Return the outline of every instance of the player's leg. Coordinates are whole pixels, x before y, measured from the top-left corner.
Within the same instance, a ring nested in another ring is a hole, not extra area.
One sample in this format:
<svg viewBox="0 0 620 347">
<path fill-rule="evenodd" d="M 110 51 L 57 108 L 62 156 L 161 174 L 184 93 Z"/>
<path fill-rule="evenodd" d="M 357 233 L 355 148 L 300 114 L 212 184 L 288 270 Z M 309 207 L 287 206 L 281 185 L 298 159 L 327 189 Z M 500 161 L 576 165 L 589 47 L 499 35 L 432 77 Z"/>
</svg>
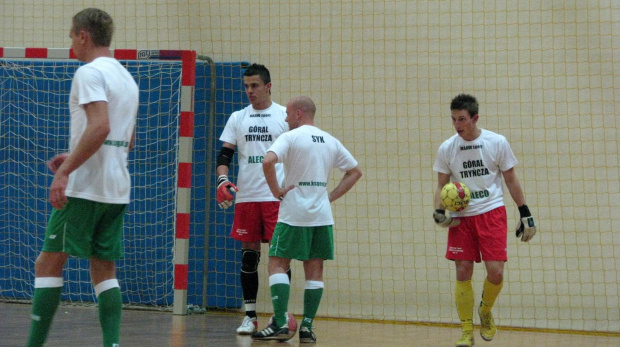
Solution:
<svg viewBox="0 0 620 347">
<path fill-rule="evenodd" d="M 507 220 L 505 208 L 503 206 L 478 216 L 476 216 L 477 227 L 479 235 L 482 258 L 485 262 L 487 276 L 483 285 L 482 299 L 479 306 L 478 311 L 481 325 L 480 334 L 485 341 L 491 341 L 496 334 L 497 330 L 491 310 L 503 286 L 503 274 L 505 261 L 507 260 Z"/>
<path fill-rule="evenodd" d="M 116 277 L 115 261 L 123 255 L 122 240 L 122 234 L 126 205 L 120 204 L 109 204 L 94 202 L 97 225 L 96 228 L 97 232 L 93 235 L 93 251 L 90 259 L 91 277 L 98 303 L 99 320 L 102 331 L 104 347 L 117 346 L 120 342 L 120 332 L 122 309 L 122 300 L 119 282 Z"/>
<path fill-rule="evenodd" d="M 467 260 L 455 260 L 457 279 L 455 287 L 455 300 L 457 311 L 461 324 L 463 335 L 456 345 L 458 347 L 467 347 L 473 345 L 473 317 L 474 297 L 473 288 L 471 280 L 473 274 L 474 262 Z"/>
<path fill-rule="evenodd" d="M 115 265 L 113 261 L 108 261 L 92 257 L 91 260 L 91 275 L 98 304 L 98 315 L 103 337 L 103 346 L 108 347 L 120 344 L 120 332 L 122 309 L 122 299 L 119 282 L 116 277 L 115 272 Z"/>
<path fill-rule="evenodd" d="M 313 323 L 320 304 L 324 288 L 323 273 L 323 259 L 317 258 L 304 261 L 304 270 L 306 281 L 304 293 L 304 304 L 303 319 L 299 329 L 299 333 L 300 343 L 316 343 L 316 336 L 313 330 Z"/>
<path fill-rule="evenodd" d="M 241 242 L 241 266 L 239 274 L 244 300 L 244 304 L 246 313 L 241 324 L 236 330 L 238 334 L 253 334 L 257 329 L 256 301 L 258 293 L 259 283 L 259 278 L 257 270 L 260 261 L 261 243 L 263 237 L 260 206 L 259 202 L 251 202 L 247 203 L 239 203 L 235 205 L 235 211 L 233 225 L 231 233 L 232 238 Z"/>
<path fill-rule="evenodd" d="M 487 261 L 485 263 L 487 270 L 487 277 L 484 281 L 482 299 L 478 308 L 478 315 L 479 313 L 481 327 L 480 332 L 481 337 L 486 341 L 491 341 L 496 334 L 497 330 L 491 310 L 503 286 L 503 273 L 504 261 Z"/>
<path fill-rule="evenodd" d="M 271 201 L 267 202 L 260 202 L 261 209 L 263 228 L 263 242 L 271 242 L 272 236 L 278 219 L 278 215 L 280 202 L 274 202 Z M 286 272 L 290 283 L 292 276 L 292 272 L 290 267 Z"/>
<path fill-rule="evenodd" d="M 302 252 L 310 242 L 308 234 L 303 232 L 304 228 L 291 226 L 283 223 L 277 223 L 272 240 L 272 244 L 269 251 L 269 260 L 268 267 L 270 276 L 269 282 L 274 314 L 271 324 L 264 329 L 252 335 L 252 339 L 263 340 L 288 340 L 293 335 L 289 334 L 287 313 L 288 309 L 288 302 L 290 294 L 290 282 L 286 272 L 290 267 L 291 259 L 307 260 L 307 252 Z"/>
<path fill-rule="evenodd" d="M 279 340 L 284 341 L 293 336 L 289 334 L 288 325 L 288 302 L 290 294 L 290 283 L 285 272 L 290 265 L 291 259 L 276 257 L 270 255 L 268 268 L 270 275 L 269 282 L 274 314 L 269 325 L 261 331 L 257 332 L 252 335 L 252 339 L 263 340 Z"/>
<path fill-rule="evenodd" d="M 485 266 L 487 270 L 487 276 L 484 281 L 483 288 L 482 299 L 480 303 L 480 311 L 485 314 L 490 312 L 503 286 L 503 272 L 505 261 L 486 261 Z"/>
<path fill-rule="evenodd" d="M 316 336 L 313 330 L 313 322 L 319 307 L 324 289 L 323 272 L 323 264 L 324 260 L 334 260 L 333 226 L 329 225 L 325 226 L 314 227 L 312 233 L 312 243 L 310 247 L 309 260 L 304 261 L 304 270 L 306 282 L 304 293 L 304 308 L 303 319 L 300 328 L 300 343 L 316 343 Z"/>
<path fill-rule="evenodd" d="M 242 242 L 242 252 L 240 278 L 243 293 L 245 310 L 245 316 L 241 325 L 237 329 L 237 334 L 253 334 L 257 329 L 257 325 L 256 302 L 259 285 L 258 267 L 260 260 L 260 252 L 261 242 Z"/>
<path fill-rule="evenodd" d="M 48 252 L 42 251 L 35 262 L 35 277 L 30 330 L 27 345 L 28 347 L 43 346 L 45 342 L 56 311 L 60 301 L 63 284 L 62 271 L 69 254 L 62 252 Z"/>
<path fill-rule="evenodd" d="M 478 240 L 471 220 L 476 217 L 462 217 L 460 225 L 449 228 L 446 258 L 454 261 L 456 270 L 455 301 L 459 318 L 461 322 L 462 333 L 462 337 L 457 341 L 456 346 L 463 347 L 474 345 L 473 328 L 473 317 L 474 299 L 473 288 L 471 280 L 473 274 L 474 262 L 480 262 L 481 260 L 478 244 Z"/>
<path fill-rule="evenodd" d="M 82 200 L 69 197 L 67 203 L 62 210 L 53 209 L 48 222 L 42 251 L 35 263 L 35 277 L 31 324 L 28 342 L 27 346 L 41 346 L 45 341 L 60 300 L 63 285 L 62 270 L 69 254 L 78 256 L 90 253 L 90 246 L 87 240 L 90 236 L 88 227 L 92 213 L 89 205 Z"/>
<path fill-rule="evenodd" d="M 274 311 L 274 323 L 278 326 L 282 326 L 286 324 L 288 308 L 288 303 L 290 295 L 290 283 L 286 274 L 286 270 L 290 267 L 290 263 L 291 259 L 276 257 L 270 257 L 269 262 L 269 275 L 270 273 L 269 281 L 272 300 Z"/>
</svg>

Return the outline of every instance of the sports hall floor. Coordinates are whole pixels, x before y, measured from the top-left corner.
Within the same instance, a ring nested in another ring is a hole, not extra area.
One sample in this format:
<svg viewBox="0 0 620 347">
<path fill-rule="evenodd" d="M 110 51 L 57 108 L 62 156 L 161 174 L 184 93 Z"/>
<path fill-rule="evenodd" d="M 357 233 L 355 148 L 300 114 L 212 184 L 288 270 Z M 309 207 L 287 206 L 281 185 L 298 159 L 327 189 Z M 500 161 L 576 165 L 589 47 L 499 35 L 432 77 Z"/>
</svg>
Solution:
<svg viewBox="0 0 620 347">
<path fill-rule="evenodd" d="M 252 341 L 249 336 L 235 336 L 235 330 L 242 319 L 242 314 L 212 313 L 177 316 L 167 312 L 136 310 L 123 310 L 121 337 L 121 347 L 146 346 L 162 346 L 267 347 L 273 346 L 280 347 L 294 346 L 311 347 L 334 347 L 353 346 L 357 347 L 386 346 L 454 346 L 455 341 L 460 337 L 460 328 L 453 326 L 435 326 L 412 324 L 355 322 L 317 318 L 315 322 L 316 344 L 299 344 L 298 336 L 285 343 Z M 96 308 L 63 305 L 58 309 L 46 347 L 79 347 L 102 346 Z M 500 327 L 497 335 L 492 342 L 485 342 L 476 334 L 475 347 L 490 347 L 535 346 L 539 347 L 572 346 L 620 347 L 620 337 L 612 336 L 600 336 L 566 333 L 531 332 L 504 329 Z M 31 305 L 27 304 L 0 302 L 0 346 L 24 346 L 27 338 Z M 262 329 L 269 318 L 259 316 L 259 325 Z"/>
</svg>

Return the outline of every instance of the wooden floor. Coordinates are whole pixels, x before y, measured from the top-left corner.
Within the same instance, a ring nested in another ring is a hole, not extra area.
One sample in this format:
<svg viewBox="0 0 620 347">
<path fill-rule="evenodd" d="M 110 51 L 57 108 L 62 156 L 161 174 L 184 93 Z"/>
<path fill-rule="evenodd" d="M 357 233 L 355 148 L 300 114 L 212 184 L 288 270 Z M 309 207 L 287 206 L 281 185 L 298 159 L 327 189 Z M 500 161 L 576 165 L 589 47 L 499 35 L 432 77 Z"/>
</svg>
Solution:
<svg viewBox="0 0 620 347">
<path fill-rule="evenodd" d="M 333 347 L 349 346 L 362 347 L 369 346 L 454 346 L 455 341 L 460 337 L 460 328 L 409 324 L 351 322 L 336 320 L 319 319 L 315 320 L 316 344 L 299 344 L 297 336 L 286 343 L 252 341 L 249 336 L 237 336 L 234 331 L 243 318 L 242 314 L 209 313 L 184 316 L 175 316 L 168 312 L 143 311 L 139 310 L 123 310 L 121 337 L 121 346 L 171 346 L 175 347 L 194 346 L 240 347 L 299 346 Z M 93 307 L 60 306 L 56 315 L 46 347 L 76 347 L 101 346 L 100 328 L 98 324 L 97 309 Z M 500 328 L 493 342 L 486 342 L 476 335 L 476 347 L 499 347 L 524 346 L 548 347 L 563 346 L 579 346 L 616 347 L 620 346 L 620 337 L 517 331 Z M 28 335 L 30 308 L 30 304 L 0 303 L 0 346 L 24 346 Z M 263 328 L 267 322 L 267 317 L 259 317 L 259 327 Z"/>
</svg>

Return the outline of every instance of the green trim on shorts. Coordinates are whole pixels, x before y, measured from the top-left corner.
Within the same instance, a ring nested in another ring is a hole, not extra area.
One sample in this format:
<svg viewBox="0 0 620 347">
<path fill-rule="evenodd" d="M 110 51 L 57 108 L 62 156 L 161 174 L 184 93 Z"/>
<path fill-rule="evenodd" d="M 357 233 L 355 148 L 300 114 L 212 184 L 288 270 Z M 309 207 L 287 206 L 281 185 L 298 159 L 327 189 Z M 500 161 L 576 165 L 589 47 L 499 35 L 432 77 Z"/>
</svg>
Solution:
<svg viewBox="0 0 620 347">
<path fill-rule="evenodd" d="M 79 198 L 68 197 L 68 202 L 61 210 L 53 209 L 47 225 L 43 248 L 44 252 L 64 252 L 80 258 L 86 258 L 95 257 L 102 260 L 113 261 L 123 257 L 123 250 L 122 235 L 125 211 L 128 204 L 112 204 L 97 202 Z"/>
<path fill-rule="evenodd" d="M 284 223 L 278 222 L 273 235 L 269 251 L 269 256 L 272 256 L 303 261 L 311 259 L 315 259 L 334 260 L 333 225 L 307 227 L 297 226 L 292 226 Z"/>
</svg>

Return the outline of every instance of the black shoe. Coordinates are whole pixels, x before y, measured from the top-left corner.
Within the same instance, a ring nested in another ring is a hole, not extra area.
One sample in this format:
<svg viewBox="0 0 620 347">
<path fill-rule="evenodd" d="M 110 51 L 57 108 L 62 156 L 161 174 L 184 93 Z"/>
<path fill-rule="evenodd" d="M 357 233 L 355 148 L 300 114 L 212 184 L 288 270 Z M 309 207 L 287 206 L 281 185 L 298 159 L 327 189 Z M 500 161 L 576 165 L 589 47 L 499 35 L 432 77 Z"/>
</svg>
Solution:
<svg viewBox="0 0 620 347">
<path fill-rule="evenodd" d="M 300 343 L 316 343 L 316 336 L 314 332 L 310 330 L 306 327 L 301 327 L 299 331 L 299 339 Z"/>
<path fill-rule="evenodd" d="M 252 339 L 257 340 L 271 340 L 284 341 L 289 340 L 292 336 L 289 331 L 287 324 L 281 327 L 277 327 L 274 323 L 272 323 L 261 331 L 252 334 Z"/>
</svg>

